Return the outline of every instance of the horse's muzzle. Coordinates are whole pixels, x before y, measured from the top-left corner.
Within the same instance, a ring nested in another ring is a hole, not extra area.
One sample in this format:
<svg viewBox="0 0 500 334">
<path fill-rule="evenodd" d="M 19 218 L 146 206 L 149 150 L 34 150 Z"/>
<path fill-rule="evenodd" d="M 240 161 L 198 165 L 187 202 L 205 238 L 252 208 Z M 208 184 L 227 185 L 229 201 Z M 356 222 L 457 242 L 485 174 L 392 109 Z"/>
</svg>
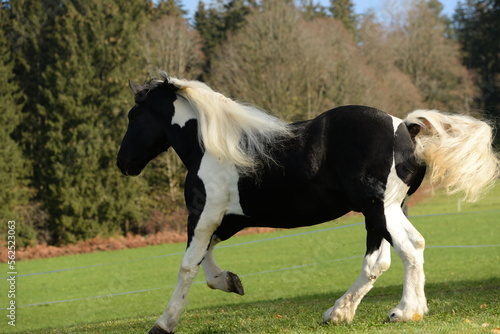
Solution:
<svg viewBox="0 0 500 334">
<path fill-rule="evenodd" d="M 123 175 L 128 176 L 138 176 L 142 171 L 142 169 L 138 168 L 136 168 L 129 163 L 130 164 L 123 163 L 119 158 L 117 161 L 117 167 L 119 168 Z"/>
</svg>

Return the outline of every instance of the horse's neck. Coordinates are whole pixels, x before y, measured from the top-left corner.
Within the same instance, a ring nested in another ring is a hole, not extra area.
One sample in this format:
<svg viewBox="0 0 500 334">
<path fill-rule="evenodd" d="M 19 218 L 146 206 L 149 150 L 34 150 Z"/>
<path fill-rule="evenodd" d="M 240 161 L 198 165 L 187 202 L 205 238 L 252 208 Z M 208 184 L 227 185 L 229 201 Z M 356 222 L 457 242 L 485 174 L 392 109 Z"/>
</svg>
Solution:
<svg viewBox="0 0 500 334">
<path fill-rule="evenodd" d="M 187 169 L 195 168 L 192 166 L 199 166 L 199 164 L 203 155 L 203 151 L 198 140 L 197 119 L 189 119 L 182 128 L 175 124 L 170 126 L 168 133 L 169 141 L 175 151 Z"/>
<path fill-rule="evenodd" d="M 167 135 L 172 146 L 188 170 L 194 166 L 199 165 L 203 153 L 198 140 L 198 124 L 197 115 L 188 101 L 181 97 L 178 97 L 174 103 L 174 114 L 171 123 L 167 132 Z"/>
</svg>

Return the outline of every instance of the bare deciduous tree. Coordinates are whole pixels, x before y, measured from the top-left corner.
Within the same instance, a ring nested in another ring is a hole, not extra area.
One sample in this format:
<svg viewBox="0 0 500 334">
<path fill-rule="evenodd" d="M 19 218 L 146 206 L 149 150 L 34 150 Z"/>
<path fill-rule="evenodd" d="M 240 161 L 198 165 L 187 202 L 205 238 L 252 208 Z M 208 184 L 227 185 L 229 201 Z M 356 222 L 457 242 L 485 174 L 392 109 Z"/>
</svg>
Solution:
<svg viewBox="0 0 500 334">
<path fill-rule="evenodd" d="M 405 73 L 409 75 L 422 94 L 428 107 L 459 111 L 468 110 L 473 92 L 472 85 L 465 67 L 460 64 L 459 44 L 445 37 L 446 28 L 439 16 L 429 6 L 426 1 L 412 0 L 408 12 L 400 14 L 405 16 L 406 20 L 395 24 L 391 27 L 392 31 L 389 36 L 396 60 L 397 66 Z"/>
<path fill-rule="evenodd" d="M 304 83 L 305 65 L 302 61 L 301 35 L 299 25 L 300 17 L 292 5 L 281 1 L 267 1 L 264 12 L 256 12 L 248 17 L 246 26 L 237 33 L 228 37 L 228 41 L 217 50 L 210 80 L 220 89 L 232 96 L 238 97 L 271 111 L 287 119 L 294 119 L 298 110 L 302 109 L 300 103 L 299 96 Z"/>
<path fill-rule="evenodd" d="M 201 41 L 198 32 L 190 27 L 186 21 L 180 17 L 172 16 L 162 16 L 149 24 L 143 34 L 144 54 L 149 72 L 154 76 L 157 69 L 165 70 L 173 76 L 193 79 L 202 73 L 203 57 Z M 185 224 L 184 219 L 179 219 L 179 213 L 183 205 L 183 192 L 182 188 L 185 171 L 184 166 L 176 154 L 162 154 L 157 159 L 153 160 L 148 168 L 152 168 L 154 172 L 150 184 L 153 185 L 151 205 L 151 216 L 146 226 L 151 232 L 162 230 L 167 224 L 179 232 Z M 167 193 L 163 189 L 170 189 Z"/>
<path fill-rule="evenodd" d="M 379 96 L 374 106 L 392 114 L 393 115 L 402 117 L 412 110 L 420 108 L 424 105 L 423 99 L 418 89 L 412 82 L 410 76 L 402 72 L 396 65 L 396 60 L 389 40 L 388 40 L 386 31 L 382 25 L 375 22 L 373 16 L 367 15 L 362 22 L 360 32 L 361 44 L 361 48 L 368 64 L 373 69 L 378 86 Z"/>
<path fill-rule="evenodd" d="M 345 104 L 362 104 L 374 106 L 396 115 L 402 115 L 421 102 L 420 95 L 409 78 L 396 67 L 389 47 L 385 48 L 377 45 L 383 39 L 381 34 L 367 35 L 361 47 L 339 21 L 330 17 L 306 21 L 292 5 L 279 1 L 268 1 L 264 12 L 257 12 L 248 17 L 247 25 L 236 34 L 229 36 L 228 41 L 217 50 L 212 75 L 212 83 L 226 94 L 240 98 L 269 110 L 287 120 L 296 120 L 310 118 L 328 109 Z"/>
<path fill-rule="evenodd" d="M 186 21 L 180 17 L 168 16 L 163 16 L 148 25 L 144 33 L 144 54 L 149 70 L 153 73 L 158 68 L 165 70 L 177 77 L 183 77 L 196 78 L 201 72 L 201 68 L 203 61 L 203 55 L 201 49 L 201 41 L 197 31 L 189 27 Z"/>
</svg>

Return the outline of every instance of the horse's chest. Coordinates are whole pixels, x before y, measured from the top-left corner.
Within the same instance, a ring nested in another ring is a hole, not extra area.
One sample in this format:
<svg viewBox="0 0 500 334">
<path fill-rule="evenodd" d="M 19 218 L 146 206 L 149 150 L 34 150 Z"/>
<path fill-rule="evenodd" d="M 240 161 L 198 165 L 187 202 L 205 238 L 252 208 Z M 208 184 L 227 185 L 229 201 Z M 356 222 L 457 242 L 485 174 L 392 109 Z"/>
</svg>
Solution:
<svg viewBox="0 0 500 334">
<path fill-rule="evenodd" d="M 240 203 L 238 185 L 239 176 L 236 167 L 231 164 L 220 164 L 216 158 L 210 154 L 205 153 L 201 161 L 197 176 L 202 180 L 205 196 L 205 209 L 211 209 L 214 207 L 223 214 L 233 214 L 242 215 L 243 213 Z"/>
</svg>

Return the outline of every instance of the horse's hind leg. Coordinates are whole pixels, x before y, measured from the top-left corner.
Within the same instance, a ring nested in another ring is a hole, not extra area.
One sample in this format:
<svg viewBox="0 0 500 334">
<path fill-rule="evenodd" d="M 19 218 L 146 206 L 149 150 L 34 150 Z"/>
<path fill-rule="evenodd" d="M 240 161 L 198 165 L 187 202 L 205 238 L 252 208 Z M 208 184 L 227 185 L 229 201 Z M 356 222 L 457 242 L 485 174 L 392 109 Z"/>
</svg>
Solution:
<svg viewBox="0 0 500 334">
<path fill-rule="evenodd" d="M 378 214 L 365 214 L 367 233 L 367 250 L 359 277 L 349 289 L 341 298 L 337 300 L 334 306 L 326 311 L 323 318 L 324 322 L 331 322 L 338 323 L 345 322 L 350 323 L 353 319 L 357 308 L 363 297 L 370 291 L 378 277 L 390 267 L 391 260 L 390 253 L 390 243 L 383 237 L 387 237 L 387 231 L 385 228 L 385 221 L 382 208 L 381 206 Z"/>
<path fill-rule="evenodd" d="M 208 250 L 202 262 L 202 266 L 205 274 L 207 284 L 210 288 L 214 289 L 218 289 L 227 292 L 232 292 L 236 293 L 240 295 L 244 295 L 244 290 L 241 281 L 237 275 L 229 271 L 223 271 L 216 263 L 213 256 L 213 250 L 216 245 L 221 240 L 215 235 L 214 235 Z"/>
</svg>

